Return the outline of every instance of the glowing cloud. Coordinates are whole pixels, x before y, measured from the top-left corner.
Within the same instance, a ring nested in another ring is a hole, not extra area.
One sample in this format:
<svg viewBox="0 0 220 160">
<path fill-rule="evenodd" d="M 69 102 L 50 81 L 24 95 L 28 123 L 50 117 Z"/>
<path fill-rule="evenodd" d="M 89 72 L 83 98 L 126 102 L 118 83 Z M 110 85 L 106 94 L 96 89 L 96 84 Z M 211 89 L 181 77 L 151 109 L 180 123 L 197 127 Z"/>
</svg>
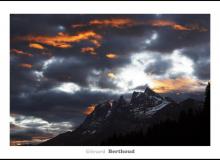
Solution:
<svg viewBox="0 0 220 160">
<path fill-rule="evenodd" d="M 127 18 L 125 19 L 121 18 L 123 19 L 118 18 L 120 19 L 108 19 L 96 20 L 92 20 L 88 23 L 91 25 L 100 26 L 107 26 L 120 28 L 123 27 L 133 26 L 135 23 L 135 21 L 131 19 L 127 19 Z"/>
<path fill-rule="evenodd" d="M 34 56 L 30 53 L 25 52 L 21 50 L 15 49 L 11 49 L 11 52 L 17 54 L 17 55 L 21 55 L 29 57 L 30 57 Z"/>
<path fill-rule="evenodd" d="M 179 24 L 173 21 L 165 20 L 161 19 L 157 19 L 155 20 L 151 20 L 147 22 L 150 25 L 156 27 L 170 27 L 175 30 L 184 31 L 190 31 L 194 30 L 195 31 L 204 32 L 208 31 L 205 27 L 199 26 L 201 25 L 195 24 L 187 25 L 187 26 Z"/>
<path fill-rule="evenodd" d="M 87 23 L 83 24 L 73 24 L 72 27 L 75 28 L 79 28 L 89 26 L 105 27 L 109 27 L 122 28 L 135 26 L 142 25 L 157 27 L 169 27 L 175 30 L 184 31 L 188 31 L 193 30 L 201 32 L 203 32 L 207 31 L 207 29 L 197 24 L 191 24 L 186 26 L 184 25 L 179 24 L 173 21 L 163 19 L 159 19 L 143 21 L 126 18 L 114 18 L 112 19 L 97 19 L 91 20 Z"/>
<path fill-rule="evenodd" d="M 112 79 L 116 79 L 117 77 L 114 73 L 110 72 L 106 74 L 108 75 L 107 76 Z"/>
<path fill-rule="evenodd" d="M 96 46 L 96 48 L 100 47 L 101 45 L 100 41 L 99 41 L 95 39 L 91 39 L 90 42 Z"/>
<path fill-rule="evenodd" d="M 191 77 L 179 77 L 181 78 L 172 79 L 168 79 L 154 80 L 153 83 L 153 90 L 158 93 L 165 93 L 175 91 L 185 91 L 187 92 L 194 91 L 202 89 L 198 80 L 190 78 Z"/>
<path fill-rule="evenodd" d="M 191 30 L 191 29 L 187 27 L 176 23 L 172 21 L 166 20 L 160 20 L 162 19 L 158 20 L 159 19 L 155 20 L 152 20 L 147 23 L 151 25 L 151 26 L 160 27 L 170 27 L 176 30 L 184 30 L 182 31 L 186 30 L 184 31 L 190 30 Z"/>
<path fill-rule="evenodd" d="M 83 24 L 73 24 L 72 27 L 74 28 L 78 28 L 85 27 L 87 25 Z"/>
<path fill-rule="evenodd" d="M 95 48 L 91 47 L 83 47 L 85 48 L 81 48 L 81 52 L 85 53 L 89 53 L 93 55 L 96 55 Z"/>
<path fill-rule="evenodd" d="M 80 88 L 77 84 L 69 82 L 65 83 L 63 83 L 54 89 L 56 90 L 67 93 L 73 94 L 78 91 L 80 90 Z"/>
<path fill-rule="evenodd" d="M 107 56 L 106 57 L 110 59 L 115 59 L 119 57 L 115 54 L 113 53 L 109 53 L 105 55 Z"/>
<path fill-rule="evenodd" d="M 70 35 L 62 33 L 62 34 L 59 33 L 58 35 L 54 36 L 33 36 L 31 35 L 20 37 L 15 38 L 15 40 L 28 41 L 34 43 L 39 43 L 48 45 L 59 48 L 68 48 L 72 47 L 71 43 L 76 43 L 85 40 L 90 40 L 94 39 L 98 41 L 100 41 L 102 38 L 102 36 L 93 31 L 85 31 L 87 32 L 82 32 L 75 35 Z"/>
<path fill-rule="evenodd" d="M 96 105 L 94 104 L 90 104 L 92 105 L 89 105 L 85 111 L 82 113 L 85 115 L 90 115 L 95 109 Z"/>
<path fill-rule="evenodd" d="M 23 68 L 31 69 L 33 66 L 32 64 L 24 63 L 18 65 Z"/>
<path fill-rule="evenodd" d="M 43 50 L 44 48 L 44 46 L 40 44 L 36 43 L 31 43 L 30 42 L 29 47 L 32 48 Z"/>
</svg>

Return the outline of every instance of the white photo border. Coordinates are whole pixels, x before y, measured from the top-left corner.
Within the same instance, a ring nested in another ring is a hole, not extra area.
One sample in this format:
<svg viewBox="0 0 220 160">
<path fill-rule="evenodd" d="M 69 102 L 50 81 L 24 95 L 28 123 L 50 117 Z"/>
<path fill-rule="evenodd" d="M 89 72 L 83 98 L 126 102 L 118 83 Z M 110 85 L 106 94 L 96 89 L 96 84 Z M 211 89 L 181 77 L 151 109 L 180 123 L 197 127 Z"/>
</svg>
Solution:
<svg viewBox="0 0 220 160">
<path fill-rule="evenodd" d="M 220 69 L 220 52 L 219 48 L 220 44 L 220 15 L 219 2 L 212 2 L 204 1 L 200 2 L 196 1 L 166 1 L 137 1 L 139 2 L 131 1 L 120 1 L 116 2 L 110 1 L 104 1 L 100 2 L 96 1 L 63 1 L 65 2 L 59 1 L 51 2 L 47 1 L 43 2 L 37 1 L 27 2 L 23 1 L 5 2 L 0 2 L 0 20 L 1 24 L 0 31 L 1 38 L 0 39 L 0 71 L 1 75 L 0 92 L 1 99 L 0 120 L 1 131 L 0 132 L 0 158 L 95 158 L 160 158 L 220 158 L 220 129 L 219 125 L 220 119 L 220 103 L 219 98 L 220 94 L 220 75 L 218 70 Z M 153 147 L 147 146 L 130 146 L 126 147 L 118 146 L 111 147 L 97 146 L 94 147 L 88 146 L 79 147 L 75 146 L 68 147 L 56 146 L 47 147 L 33 146 L 10 146 L 9 138 L 10 136 L 9 124 L 10 104 L 10 60 L 10 14 L 210 14 L 211 18 L 211 146 L 197 147 L 182 146 L 176 147 L 163 147 L 157 146 Z M 108 149 L 135 149 L 135 154 L 112 154 L 108 153 Z M 85 153 L 88 151 L 100 151 L 105 149 L 105 153 Z"/>
</svg>

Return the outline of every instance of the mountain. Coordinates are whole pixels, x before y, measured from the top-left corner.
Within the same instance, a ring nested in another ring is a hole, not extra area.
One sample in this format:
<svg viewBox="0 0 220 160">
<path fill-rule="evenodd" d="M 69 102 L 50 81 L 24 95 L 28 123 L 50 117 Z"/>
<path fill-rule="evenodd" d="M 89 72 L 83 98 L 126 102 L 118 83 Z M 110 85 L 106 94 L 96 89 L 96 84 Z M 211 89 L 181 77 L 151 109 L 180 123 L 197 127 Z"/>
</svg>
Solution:
<svg viewBox="0 0 220 160">
<path fill-rule="evenodd" d="M 109 100 L 97 105 L 92 113 L 88 115 L 82 124 L 72 132 L 67 132 L 59 135 L 39 145 L 56 145 L 60 146 L 75 145 L 79 146 L 82 145 L 86 145 L 90 146 L 95 145 L 99 145 L 105 140 L 114 135 L 121 134 L 126 134 L 135 131 L 141 130 L 145 132 L 147 131 L 149 127 L 167 120 L 177 120 L 179 116 L 182 112 L 186 112 L 190 111 L 193 113 L 200 111 L 202 109 L 203 103 L 192 99 L 188 99 L 180 103 L 176 103 L 175 101 L 170 98 L 161 96 L 153 91 L 148 87 L 147 87 L 144 92 L 133 92 L 130 102 L 126 101 L 122 95 L 117 101 Z"/>
</svg>

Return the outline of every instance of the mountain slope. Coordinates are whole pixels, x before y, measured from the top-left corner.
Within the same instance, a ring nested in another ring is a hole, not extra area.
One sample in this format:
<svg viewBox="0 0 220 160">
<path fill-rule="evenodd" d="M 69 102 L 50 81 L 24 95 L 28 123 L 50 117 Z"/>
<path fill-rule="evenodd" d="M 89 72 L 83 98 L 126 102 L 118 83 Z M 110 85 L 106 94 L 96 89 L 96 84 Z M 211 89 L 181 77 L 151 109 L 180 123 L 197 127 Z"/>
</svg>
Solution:
<svg viewBox="0 0 220 160">
<path fill-rule="evenodd" d="M 117 101 L 107 101 L 103 103 L 96 105 L 95 110 L 91 114 L 87 116 L 83 123 L 75 130 L 71 132 L 67 132 L 49 140 L 39 145 L 99 145 L 106 139 L 116 134 L 124 134 L 139 130 L 143 130 L 147 131 L 148 128 L 155 124 L 159 123 L 168 119 L 177 120 L 181 112 L 185 110 L 200 110 L 202 104 L 194 100 L 188 100 L 178 104 L 170 98 L 163 97 L 153 91 L 147 87 L 144 92 L 133 92 L 130 102 L 126 102 L 122 95 Z"/>
</svg>

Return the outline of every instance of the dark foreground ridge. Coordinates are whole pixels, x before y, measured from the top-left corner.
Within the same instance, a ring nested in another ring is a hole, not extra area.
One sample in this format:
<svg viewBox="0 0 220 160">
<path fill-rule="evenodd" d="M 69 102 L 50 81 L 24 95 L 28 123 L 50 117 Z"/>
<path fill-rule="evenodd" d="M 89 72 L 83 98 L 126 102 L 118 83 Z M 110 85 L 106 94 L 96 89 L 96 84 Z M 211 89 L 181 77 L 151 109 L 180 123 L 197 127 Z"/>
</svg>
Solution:
<svg viewBox="0 0 220 160">
<path fill-rule="evenodd" d="M 192 99 L 188 99 L 182 102 L 178 103 L 171 99 L 172 98 L 163 97 L 153 91 L 148 86 L 144 92 L 134 92 L 129 103 L 121 96 L 117 101 L 109 101 L 96 105 L 95 109 L 91 114 L 87 116 L 83 123 L 76 129 L 74 131 L 61 134 L 39 145 L 52 146 L 81 146 L 85 145 L 90 146 L 101 145 L 124 146 L 122 145 L 135 146 L 183 146 L 181 145 L 193 146 L 210 145 L 210 84 L 207 85 L 205 103 Z"/>
</svg>

